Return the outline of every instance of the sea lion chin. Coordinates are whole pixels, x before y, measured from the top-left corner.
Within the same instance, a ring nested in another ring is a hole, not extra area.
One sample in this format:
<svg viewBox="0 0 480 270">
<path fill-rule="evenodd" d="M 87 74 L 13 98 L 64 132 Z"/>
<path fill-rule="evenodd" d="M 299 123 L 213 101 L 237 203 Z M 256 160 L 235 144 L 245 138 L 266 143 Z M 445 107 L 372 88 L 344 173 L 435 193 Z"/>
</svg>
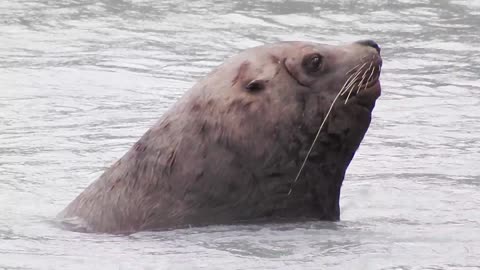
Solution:
<svg viewBox="0 0 480 270">
<path fill-rule="evenodd" d="M 197 83 L 178 101 L 135 143 L 131 149 L 70 203 L 58 216 L 66 224 L 75 219 L 73 230 L 110 233 L 130 233 L 146 230 L 158 230 L 215 224 L 233 224 L 265 221 L 338 220 L 340 216 L 339 201 L 341 186 L 347 169 L 369 126 L 373 109 L 381 91 L 379 79 L 382 62 L 378 45 L 374 41 L 367 40 L 341 46 L 336 46 L 305 42 L 282 42 L 248 49 L 230 58 Z"/>
</svg>

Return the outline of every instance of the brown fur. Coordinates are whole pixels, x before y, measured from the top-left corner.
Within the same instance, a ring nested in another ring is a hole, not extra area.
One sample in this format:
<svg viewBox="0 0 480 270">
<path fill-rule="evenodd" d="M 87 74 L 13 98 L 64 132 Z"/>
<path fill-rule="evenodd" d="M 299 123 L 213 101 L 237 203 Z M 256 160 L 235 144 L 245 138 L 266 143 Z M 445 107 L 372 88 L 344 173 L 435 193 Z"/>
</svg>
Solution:
<svg viewBox="0 0 480 270">
<path fill-rule="evenodd" d="M 309 219 L 335 220 L 339 218 L 339 195 L 345 172 L 369 125 L 374 104 L 380 93 L 378 89 L 355 96 L 345 105 L 341 102 L 335 107 L 303 172 L 291 195 L 287 194 L 327 109 L 347 78 L 346 72 L 365 58 L 376 54 L 372 48 L 357 44 L 333 46 L 299 42 L 285 42 L 252 48 L 234 56 L 198 83 L 152 126 L 129 151 L 66 207 L 59 216 L 67 223 L 76 224 L 78 230 L 97 232 L 121 233 L 213 224 L 230 224 L 244 222 Z M 321 73 L 307 74 L 302 68 L 303 56 L 313 52 L 322 54 L 324 61 Z M 253 81 L 258 84 L 249 91 L 247 86 Z"/>
</svg>

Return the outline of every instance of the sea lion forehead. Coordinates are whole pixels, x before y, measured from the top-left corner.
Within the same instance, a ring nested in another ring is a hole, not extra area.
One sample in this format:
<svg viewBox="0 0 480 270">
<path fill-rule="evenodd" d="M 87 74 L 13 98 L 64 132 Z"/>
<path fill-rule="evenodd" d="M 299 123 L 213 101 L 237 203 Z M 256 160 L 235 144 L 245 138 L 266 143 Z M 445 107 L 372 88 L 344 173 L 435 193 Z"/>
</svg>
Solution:
<svg viewBox="0 0 480 270">
<path fill-rule="evenodd" d="M 334 45 L 310 42 L 294 41 L 287 41 L 278 43 L 260 46 L 244 51 L 243 59 L 258 63 L 264 61 L 274 59 L 273 63 L 277 63 L 279 60 L 284 61 L 288 59 L 295 60 L 299 60 L 306 56 L 316 53 L 322 55 L 325 59 L 336 58 L 346 54 L 349 50 L 348 46 Z"/>
<path fill-rule="evenodd" d="M 289 41 L 285 41 L 287 42 L 282 42 L 271 44 L 255 47 L 245 51 L 249 56 L 256 55 L 274 55 L 280 58 L 284 58 L 290 56 L 288 55 L 296 54 L 300 52 L 306 48 L 314 48 L 321 44 L 317 44 L 309 42 Z"/>
<path fill-rule="evenodd" d="M 259 46 L 244 50 L 230 59 L 226 65 L 230 68 L 232 79 L 232 85 L 242 82 L 241 84 L 247 84 L 251 81 L 256 80 L 262 81 L 262 83 L 267 83 L 279 74 L 280 71 L 284 66 L 285 61 L 290 60 L 302 59 L 306 55 L 318 51 L 317 44 L 308 42 L 301 42 L 295 41 L 289 42 L 283 42 Z M 223 76 L 219 76 L 221 79 L 226 78 Z"/>
<path fill-rule="evenodd" d="M 225 62 L 225 64 L 230 65 L 242 65 L 245 61 L 259 63 L 273 59 L 284 59 L 301 55 L 307 53 L 307 52 L 327 50 L 335 46 L 330 45 L 311 42 L 295 41 L 285 41 L 281 42 L 262 45 L 246 49 L 238 53 Z"/>
<path fill-rule="evenodd" d="M 224 87 L 238 86 L 245 87 L 251 82 L 255 80 L 261 80 L 265 86 L 275 78 L 281 78 L 276 76 L 288 68 L 289 73 L 296 73 L 295 70 L 299 69 L 303 59 L 317 53 L 321 55 L 330 62 L 335 63 L 337 59 L 341 59 L 345 53 L 340 52 L 344 47 L 311 42 L 295 41 L 287 41 L 276 43 L 263 45 L 246 49 L 229 58 L 211 73 L 207 80 L 211 85 L 214 80 L 216 85 L 225 85 Z"/>
</svg>

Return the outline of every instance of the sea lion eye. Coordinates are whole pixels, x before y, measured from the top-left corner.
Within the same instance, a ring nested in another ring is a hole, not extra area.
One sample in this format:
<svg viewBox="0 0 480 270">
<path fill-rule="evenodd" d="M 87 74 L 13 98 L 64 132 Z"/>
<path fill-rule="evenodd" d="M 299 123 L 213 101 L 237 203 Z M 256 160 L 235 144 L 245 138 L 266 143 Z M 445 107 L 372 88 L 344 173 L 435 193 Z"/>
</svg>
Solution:
<svg viewBox="0 0 480 270">
<path fill-rule="evenodd" d="M 318 71 L 321 67 L 322 62 L 323 58 L 320 54 L 313 54 L 306 57 L 305 56 L 304 62 L 303 64 L 305 69 L 309 72 L 313 72 Z"/>
</svg>

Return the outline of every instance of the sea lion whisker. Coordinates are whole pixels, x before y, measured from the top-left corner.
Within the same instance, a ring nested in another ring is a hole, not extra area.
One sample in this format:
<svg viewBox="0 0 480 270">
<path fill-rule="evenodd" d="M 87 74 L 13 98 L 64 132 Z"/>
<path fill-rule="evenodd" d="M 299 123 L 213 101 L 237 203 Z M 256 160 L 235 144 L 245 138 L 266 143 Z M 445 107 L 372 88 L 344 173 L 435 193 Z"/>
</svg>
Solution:
<svg viewBox="0 0 480 270">
<path fill-rule="evenodd" d="M 351 91 L 356 83 L 357 78 L 359 74 L 363 71 L 362 70 L 363 67 L 366 63 L 355 73 L 355 77 L 350 81 L 349 85 L 347 85 L 347 87 L 344 91 L 344 93 L 349 92 L 349 94 L 346 99 L 345 104 L 346 104 L 351 93 Z"/>
<path fill-rule="evenodd" d="M 359 84 L 358 83 L 358 88 L 356 93 L 358 94 L 360 92 L 361 86 L 362 86 L 364 81 L 366 77 L 366 75 L 372 66 L 373 65 L 373 61 L 372 63 L 371 61 L 369 67 L 365 70 L 362 76 L 362 78 Z"/>
<path fill-rule="evenodd" d="M 344 89 L 346 88 L 347 84 L 349 84 L 351 79 L 354 77 L 355 73 L 353 74 L 351 74 L 345 82 L 343 86 L 342 87 L 339 92 L 340 92 L 341 96 L 342 95 L 345 93 Z"/>
<path fill-rule="evenodd" d="M 352 74 L 345 82 L 344 84 L 340 90 L 341 95 L 344 95 L 346 93 L 347 85 L 349 85 L 351 81 L 351 80 L 354 76 L 356 74 Z"/>
<path fill-rule="evenodd" d="M 345 104 L 346 104 L 352 92 L 353 87 L 354 89 L 355 83 L 351 83 L 351 85 L 350 83 L 344 91 L 344 93 L 348 93 L 347 97 L 346 97 L 344 105 Z M 356 81 L 356 78 L 355 79 Z"/>
<path fill-rule="evenodd" d="M 352 93 L 354 88 L 355 88 L 355 85 L 351 85 L 353 86 L 349 88 L 348 94 L 345 100 L 344 104 L 346 104 L 348 101 Z"/>
<path fill-rule="evenodd" d="M 347 103 L 351 95 L 352 94 L 355 87 L 358 87 L 358 89 L 356 93 L 358 94 L 361 86 L 363 83 L 365 79 L 365 77 L 368 71 L 371 67 L 373 63 L 374 62 L 370 62 L 369 68 L 362 70 L 364 66 L 369 62 L 367 62 L 362 65 L 361 70 L 358 74 L 359 76 L 363 70 L 363 74 L 361 78 L 360 82 L 355 82 L 357 83 L 350 86 L 352 87 L 349 87 L 349 93 L 347 96 L 346 101 L 345 99 L 345 104 Z"/>
<path fill-rule="evenodd" d="M 351 72 L 355 70 L 355 69 L 361 65 L 361 63 L 358 64 L 346 72 L 346 76 L 347 75 Z M 357 71 L 353 72 L 352 74 L 356 72 Z"/>
<path fill-rule="evenodd" d="M 376 67 L 374 66 L 369 76 L 365 85 L 364 91 L 365 90 L 370 82 L 371 79 L 376 69 Z"/>
<path fill-rule="evenodd" d="M 301 166 L 293 182 L 287 195 L 288 196 L 290 195 L 293 189 L 293 185 L 297 182 L 303 170 L 316 142 L 318 139 L 322 129 L 325 123 L 335 104 L 336 100 L 340 97 L 341 93 L 341 90 L 335 97 L 330 106 L 320 126 L 312 143 L 308 151 L 306 156 L 303 161 Z"/>
<path fill-rule="evenodd" d="M 305 158 L 293 182 L 294 185 L 298 180 L 301 173 L 302 172 L 307 160 L 310 155 L 322 129 L 334 105 L 337 99 L 347 91 L 348 90 L 342 91 L 346 88 L 347 84 L 349 84 L 354 76 L 356 78 L 360 72 L 358 69 L 355 73 L 351 74 L 335 97 L 320 126 Z M 288 196 L 290 195 L 293 189 L 293 185 L 289 191 L 287 195 Z M 355 66 L 358 67 L 359 65 Z"/>
<path fill-rule="evenodd" d="M 355 81 L 358 76 L 362 71 L 362 70 L 367 63 L 364 63 L 364 64 L 360 66 L 360 67 L 355 74 L 356 74 L 354 78 L 351 82 L 351 84 L 355 83 Z"/>
<path fill-rule="evenodd" d="M 355 81 L 360 73 L 361 71 L 361 70 L 365 64 L 351 76 L 353 76 L 353 79 L 350 80 L 348 84 L 344 90 L 342 94 L 343 95 L 347 92 L 348 92 L 351 86 L 354 85 Z"/>
</svg>

